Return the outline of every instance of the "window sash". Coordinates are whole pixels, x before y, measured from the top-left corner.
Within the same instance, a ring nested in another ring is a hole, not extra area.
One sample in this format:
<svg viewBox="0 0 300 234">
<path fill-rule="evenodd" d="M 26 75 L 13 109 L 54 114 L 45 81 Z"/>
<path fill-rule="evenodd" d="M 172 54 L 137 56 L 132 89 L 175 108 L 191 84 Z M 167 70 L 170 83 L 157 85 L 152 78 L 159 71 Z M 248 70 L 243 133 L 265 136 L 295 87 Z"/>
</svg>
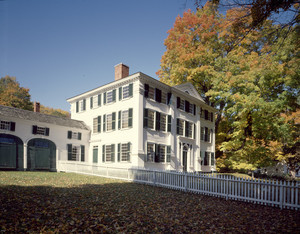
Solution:
<svg viewBox="0 0 300 234">
<path fill-rule="evenodd" d="M 129 110 L 125 110 L 127 111 L 122 111 L 122 128 L 128 128 L 129 113 Z"/>
<path fill-rule="evenodd" d="M 155 154 L 155 147 L 154 149 L 155 145 L 152 143 L 147 143 L 147 157 L 146 161 L 149 162 L 154 162 Z"/>
<path fill-rule="evenodd" d="M 123 162 L 127 161 L 126 162 L 130 160 L 130 143 L 125 143 L 121 144 L 121 161 Z"/>
<path fill-rule="evenodd" d="M 160 130 L 165 131 L 166 131 L 167 123 L 167 115 L 161 114 L 160 119 Z"/>
<path fill-rule="evenodd" d="M 93 149 L 93 163 L 98 163 L 98 146 L 94 146 Z"/>
<path fill-rule="evenodd" d="M 155 89 L 153 87 L 149 86 L 148 98 L 149 98 L 154 100 L 155 98 Z"/>
<path fill-rule="evenodd" d="M 11 128 L 11 122 L 5 121 L 1 121 L 0 124 L 0 129 L 5 130 L 10 130 Z"/>
<path fill-rule="evenodd" d="M 154 118 L 155 112 L 151 110 L 148 109 L 148 114 L 147 118 L 148 122 L 148 128 L 153 129 L 154 129 Z"/>
<path fill-rule="evenodd" d="M 115 102 L 116 96 L 116 90 L 114 90 L 116 89 L 112 90 L 106 93 L 106 103 L 110 103 Z"/>
</svg>

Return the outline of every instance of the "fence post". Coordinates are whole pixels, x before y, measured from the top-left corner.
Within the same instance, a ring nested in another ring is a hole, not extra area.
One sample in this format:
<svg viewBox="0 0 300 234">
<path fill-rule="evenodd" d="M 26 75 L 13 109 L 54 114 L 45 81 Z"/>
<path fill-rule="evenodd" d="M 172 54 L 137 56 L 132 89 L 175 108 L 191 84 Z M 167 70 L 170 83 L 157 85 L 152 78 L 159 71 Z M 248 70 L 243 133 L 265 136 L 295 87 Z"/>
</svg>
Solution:
<svg viewBox="0 0 300 234">
<path fill-rule="evenodd" d="M 187 174 L 185 171 L 184 176 L 184 189 L 186 193 L 187 191 Z"/>
<path fill-rule="evenodd" d="M 281 180 L 280 185 L 280 193 L 279 195 L 280 209 L 284 208 L 283 207 L 283 184 Z"/>
</svg>

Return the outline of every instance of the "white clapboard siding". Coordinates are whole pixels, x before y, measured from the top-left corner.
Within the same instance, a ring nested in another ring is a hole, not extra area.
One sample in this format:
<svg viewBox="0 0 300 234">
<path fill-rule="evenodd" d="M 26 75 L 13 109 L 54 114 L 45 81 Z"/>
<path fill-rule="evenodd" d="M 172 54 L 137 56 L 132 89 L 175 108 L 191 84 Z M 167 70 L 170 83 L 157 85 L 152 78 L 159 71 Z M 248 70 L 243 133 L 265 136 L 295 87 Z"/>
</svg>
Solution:
<svg viewBox="0 0 300 234">
<path fill-rule="evenodd" d="M 298 210 L 300 209 L 300 183 L 292 181 L 278 181 L 272 180 L 250 179 L 237 178 L 233 176 L 213 174 L 203 174 L 187 173 L 168 171 L 158 171 L 134 168 L 119 168 L 106 166 L 90 165 L 81 162 L 59 161 L 58 164 L 59 171 L 72 172 L 126 180 L 156 186 L 166 187 L 166 188 L 207 195 L 229 199 L 265 205 Z"/>
</svg>

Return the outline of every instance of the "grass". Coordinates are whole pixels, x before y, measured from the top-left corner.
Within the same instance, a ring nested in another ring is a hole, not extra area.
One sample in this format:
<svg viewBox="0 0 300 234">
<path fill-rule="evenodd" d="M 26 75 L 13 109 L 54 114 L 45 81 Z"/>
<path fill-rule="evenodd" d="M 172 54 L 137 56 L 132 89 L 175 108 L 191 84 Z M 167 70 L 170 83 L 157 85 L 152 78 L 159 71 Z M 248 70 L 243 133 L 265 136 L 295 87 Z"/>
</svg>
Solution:
<svg viewBox="0 0 300 234">
<path fill-rule="evenodd" d="M 300 233 L 300 211 L 287 210 L 234 201 L 227 201 L 222 199 L 138 184 L 98 177 L 67 173 L 29 172 L 0 172 L 0 233 L 65 233 L 74 232 L 141 233 L 260 233 L 264 232 L 273 233 Z"/>
</svg>

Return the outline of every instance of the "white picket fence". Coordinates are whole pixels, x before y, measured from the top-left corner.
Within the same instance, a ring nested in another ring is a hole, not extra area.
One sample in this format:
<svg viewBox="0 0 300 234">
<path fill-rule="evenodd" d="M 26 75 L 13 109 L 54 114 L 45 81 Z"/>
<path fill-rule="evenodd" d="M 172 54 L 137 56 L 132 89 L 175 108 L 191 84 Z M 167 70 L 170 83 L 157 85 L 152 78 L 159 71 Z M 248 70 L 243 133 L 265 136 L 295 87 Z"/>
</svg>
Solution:
<svg viewBox="0 0 300 234">
<path fill-rule="evenodd" d="M 142 169 L 128 168 L 120 168 L 88 165 L 83 163 L 60 161 L 59 166 L 60 171 L 79 173 L 119 179 L 124 179 L 130 181 L 173 189 L 207 195 L 242 201 L 278 207 L 292 209 L 300 210 L 300 182 L 282 181 L 238 178 L 233 176 L 214 174 L 202 174 L 186 173 L 167 171 L 158 171 Z"/>
</svg>

